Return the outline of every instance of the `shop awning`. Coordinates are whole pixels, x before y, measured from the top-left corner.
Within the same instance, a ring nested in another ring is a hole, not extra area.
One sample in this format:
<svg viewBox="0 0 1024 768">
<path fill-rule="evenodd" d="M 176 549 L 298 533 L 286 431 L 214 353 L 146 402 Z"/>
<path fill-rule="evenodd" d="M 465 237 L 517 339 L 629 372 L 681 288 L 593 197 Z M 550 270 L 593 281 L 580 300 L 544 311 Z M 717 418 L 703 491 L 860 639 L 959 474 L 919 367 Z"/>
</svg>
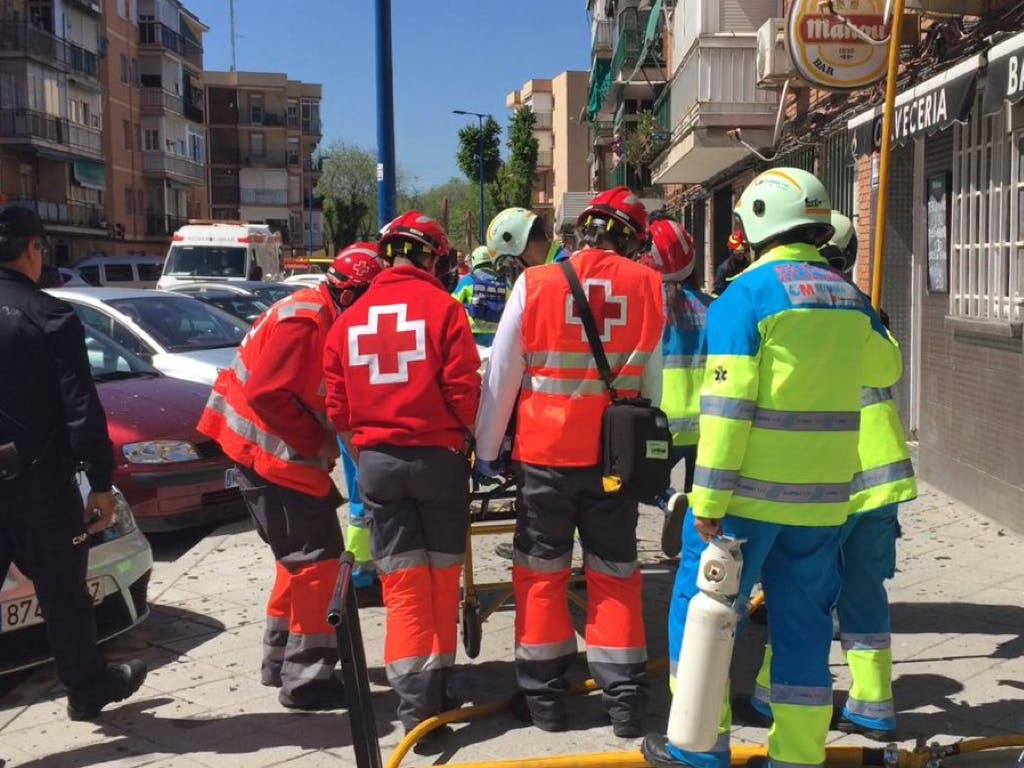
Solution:
<svg viewBox="0 0 1024 768">
<path fill-rule="evenodd" d="M 588 115 L 591 120 L 600 112 L 603 104 L 612 85 L 611 61 L 606 59 L 597 59 L 594 63 L 588 109 Z"/>
<path fill-rule="evenodd" d="M 974 104 L 982 55 L 975 55 L 896 96 L 892 138 L 895 143 L 901 144 L 919 135 L 931 134 L 945 129 L 957 122 L 965 123 Z M 852 134 L 852 147 L 854 155 L 867 155 L 881 149 L 883 106 L 879 106 L 850 120 L 847 126 Z"/>
<path fill-rule="evenodd" d="M 73 160 L 73 170 L 74 178 L 80 186 L 91 189 L 102 191 L 106 191 L 106 180 L 105 167 L 103 163 L 86 160 Z"/>
<path fill-rule="evenodd" d="M 986 90 L 984 100 L 984 112 L 989 115 L 998 112 L 1005 101 L 1015 104 L 1024 99 L 1024 33 L 1020 33 L 992 47 L 988 54 L 988 72 L 986 78 Z"/>
</svg>

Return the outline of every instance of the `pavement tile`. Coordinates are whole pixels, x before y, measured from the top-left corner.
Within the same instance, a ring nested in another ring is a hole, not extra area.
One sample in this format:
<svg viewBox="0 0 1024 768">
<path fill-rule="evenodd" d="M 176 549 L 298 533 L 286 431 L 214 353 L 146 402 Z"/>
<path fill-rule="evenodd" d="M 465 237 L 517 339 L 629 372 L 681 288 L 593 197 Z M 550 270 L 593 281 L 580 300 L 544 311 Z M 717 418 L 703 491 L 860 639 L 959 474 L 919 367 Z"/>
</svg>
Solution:
<svg viewBox="0 0 1024 768">
<path fill-rule="evenodd" d="M 233 676 L 227 671 L 219 667 L 184 657 L 180 657 L 160 667 L 149 671 L 146 682 L 148 687 L 164 693 L 168 693 L 197 687 L 213 681 L 229 679 Z"/>
</svg>

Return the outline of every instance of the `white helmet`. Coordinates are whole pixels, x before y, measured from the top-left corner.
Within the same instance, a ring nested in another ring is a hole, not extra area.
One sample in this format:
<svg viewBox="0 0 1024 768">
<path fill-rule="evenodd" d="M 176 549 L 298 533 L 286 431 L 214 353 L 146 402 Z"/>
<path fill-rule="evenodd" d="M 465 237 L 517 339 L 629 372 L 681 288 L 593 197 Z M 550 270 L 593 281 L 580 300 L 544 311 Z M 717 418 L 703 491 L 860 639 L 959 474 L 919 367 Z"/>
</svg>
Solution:
<svg viewBox="0 0 1024 768">
<path fill-rule="evenodd" d="M 530 210 L 519 207 L 514 207 L 503 210 L 496 215 L 488 227 L 486 235 L 486 247 L 495 253 L 495 261 L 501 261 L 503 256 L 518 257 L 525 253 L 528 245 L 530 231 L 538 217 Z"/>
<path fill-rule="evenodd" d="M 858 243 L 855 229 L 851 220 L 843 214 L 837 211 L 832 211 L 831 218 L 834 232 L 829 242 L 820 249 L 822 254 L 829 262 L 833 268 L 845 274 L 850 272 L 855 264 L 858 250 Z"/>
<path fill-rule="evenodd" d="M 774 239 L 799 229 L 807 229 L 807 242 L 820 246 L 827 242 L 835 230 L 831 222 L 832 208 L 830 197 L 824 185 L 817 177 L 801 169 L 791 168 L 775 168 L 764 172 L 754 179 L 743 192 L 734 209 L 734 215 L 738 220 L 748 241 L 755 250 Z"/>
</svg>

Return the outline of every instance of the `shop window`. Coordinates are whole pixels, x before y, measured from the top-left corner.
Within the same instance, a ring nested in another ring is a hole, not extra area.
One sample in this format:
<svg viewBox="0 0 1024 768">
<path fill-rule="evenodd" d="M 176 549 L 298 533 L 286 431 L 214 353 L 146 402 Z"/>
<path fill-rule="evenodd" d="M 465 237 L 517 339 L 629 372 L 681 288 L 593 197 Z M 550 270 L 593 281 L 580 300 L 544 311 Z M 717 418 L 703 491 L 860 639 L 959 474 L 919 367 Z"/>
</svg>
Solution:
<svg viewBox="0 0 1024 768">
<path fill-rule="evenodd" d="M 955 126 L 952 189 L 950 276 L 950 314 L 955 317 L 994 322 L 1021 322 L 1024 318 L 1024 234 L 1020 220 L 1024 213 L 1024 173 L 1022 155 L 1024 151 L 1024 132 L 1007 133 L 1005 111 L 985 116 L 979 100 L 967 124 Z"/>
</svg>

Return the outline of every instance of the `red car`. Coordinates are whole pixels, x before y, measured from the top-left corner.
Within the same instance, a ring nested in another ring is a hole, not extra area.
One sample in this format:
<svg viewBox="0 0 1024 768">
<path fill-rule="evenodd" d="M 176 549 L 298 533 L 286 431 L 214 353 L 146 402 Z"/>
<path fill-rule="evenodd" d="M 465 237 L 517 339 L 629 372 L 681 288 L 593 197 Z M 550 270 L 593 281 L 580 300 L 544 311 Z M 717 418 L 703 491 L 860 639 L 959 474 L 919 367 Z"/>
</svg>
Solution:
<svg viewBox="0 0 1024 768">
<path fill-rule="evenodd" d="M 139 357 L 96 330 L 86 326 L 86 344 L 94 381 L 106 412 L 115 456 L 114 482 L 125 495 L 142 530 L 148 532 L 164 531 L 218 522 L 243 515 L 246 507 L 233 479 L 232 463 L 216 444 L 195 429 L 210 392 L 210 386 L 166 377 Z"/>
</svg>

